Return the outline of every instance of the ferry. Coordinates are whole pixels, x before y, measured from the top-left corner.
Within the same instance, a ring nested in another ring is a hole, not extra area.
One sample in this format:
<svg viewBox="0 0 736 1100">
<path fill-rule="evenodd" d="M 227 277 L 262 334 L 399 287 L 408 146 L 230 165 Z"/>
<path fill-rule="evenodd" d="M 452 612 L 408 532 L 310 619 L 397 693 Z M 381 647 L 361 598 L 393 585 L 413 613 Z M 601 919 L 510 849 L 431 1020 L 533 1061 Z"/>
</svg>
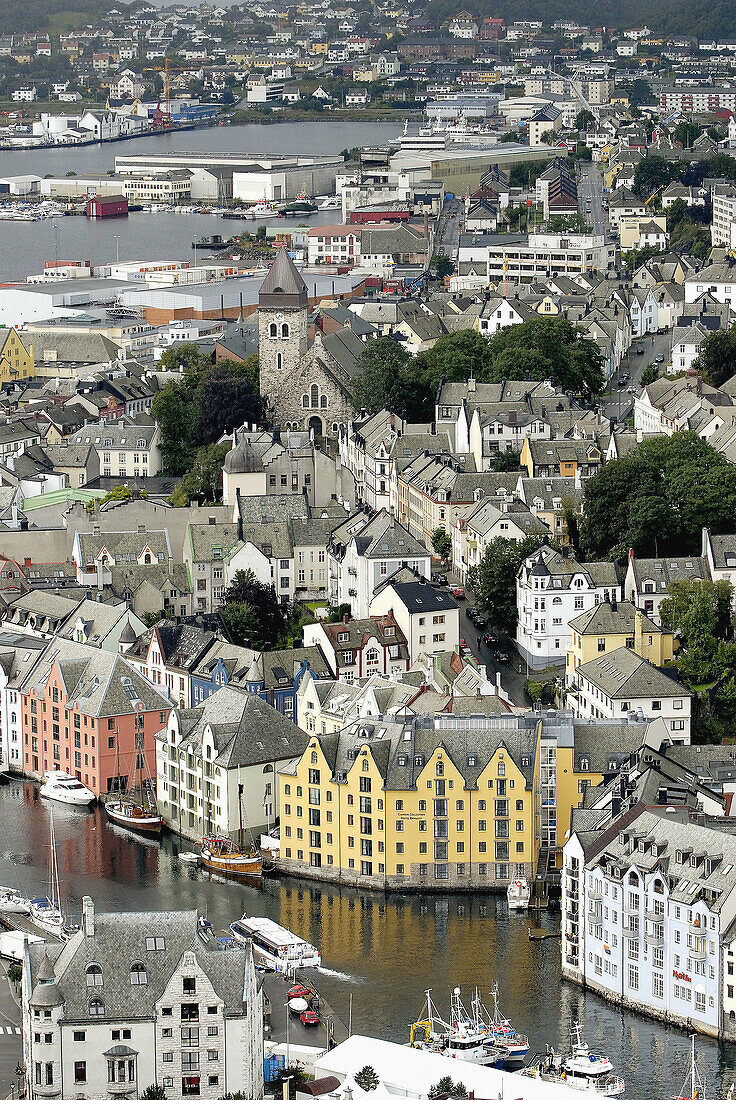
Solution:
<svg viewBox="0 0 736 1100">
<path fill-rule="evenodd" d="M 424 1018 L 410 1025 L 410 1046 L 441 1054 L 449 1058 L 498 1069 L 505 1068 L 507 1061 L 506 1052 L 492 1040 L 489 1034 L 487 1017 L 476 988 L 469 1014 L 462 1001 L 460 988 L 456 987 L 452 992 L 449 1024 L 441 1018 L 431 999 L 431 990 L 426 990 L 426 1013 Z"/>
<path fill-rule="evenodd" d="M 544 1056 L 540 1057 L 535 1065 L 521 1072 L 539 1079 L 564 1085 L 571 1089 L 601 1097 L 617 1097 L 625 1093 L 625 1082 L 613 1074 L 614 1067 L 607 1057 L 592 1053 L 583 1038 L 581 1023 L 574 1023 L 571 1029 L 572 1045 L 571 1053 L 566 1056 L 556 1053 L 553 1048 L 549 1048 Z"/>
<path fill-rule="evenodd" d="M 269 918 L 263 917 L 249 917 L 244 913 L 242 918 L 232 923 L 229 929 L 235 940 L 242 944 L 251 941 L 255 962 L 277 973 L 292 975 L 296 969 L 304 967 L 321 967 L 321 957 L 317 949 L 311 944 Z"/>
</svg>

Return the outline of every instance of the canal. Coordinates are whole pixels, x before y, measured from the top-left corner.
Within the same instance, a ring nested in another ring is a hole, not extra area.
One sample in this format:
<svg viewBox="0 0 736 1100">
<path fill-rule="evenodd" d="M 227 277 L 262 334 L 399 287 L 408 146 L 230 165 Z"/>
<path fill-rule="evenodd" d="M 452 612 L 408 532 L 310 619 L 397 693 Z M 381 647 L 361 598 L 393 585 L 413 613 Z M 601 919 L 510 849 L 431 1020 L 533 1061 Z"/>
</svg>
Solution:
<svg viewBox="0 0 736 1100">
<path fill-rule="evenodd" d="M 108 823 L 99 809 L 82 811 L 55 805 L 53 810 L 63 905 L 70 921 L 79 922 L 81 897 L 89 893 L 100 910 L 128 911 L 197 908 L 220 930 L 244 913 L 270 916 L 320 947 L 324 966 L 315 983 L 346 1022 L 351 996 L 353 1030 L 400 1042 L 408 1041 L 408 1024 L 421 1014 L 425 989 L 429 988 L 440 1011 L 446 1010 L 453 985 L 468 991 L 476 985 L 486 994 L 493 980 L 499 983 L 502 1009 L 520 1031 L 528 1033 L 533 1051 L 544 1050 L 546 1043 L 564 1049 L 572 1021 L 582 1020 L 590 1046 L 607 1054 L 627 1083 L 627 1096 L 642 1100 L 665 1100 L 679 1094 L 687 1069 L 689 1044 L 685 1033 L 616 1009 L 560 979 L 559 940 L 528 941 L 529 922 L 556 931 L 558 915 L 509 914 L 503 897 L 492 895 L 385 895 L 271 877 L 259 888 L 217 879 L 178 860 L 179 840 L 168 835 L 161 844 L 136 839 Z M 32 785 L 13 782 L 0 789 L 0 883 L 34 896 L 46 890 L 50 809 Z M 708 1079 L 708 1100 L 724 1096 L 736 1075 L 736 1050 L 699 1038 L 697 1046 L 701 1069 Z"/>
</svg>

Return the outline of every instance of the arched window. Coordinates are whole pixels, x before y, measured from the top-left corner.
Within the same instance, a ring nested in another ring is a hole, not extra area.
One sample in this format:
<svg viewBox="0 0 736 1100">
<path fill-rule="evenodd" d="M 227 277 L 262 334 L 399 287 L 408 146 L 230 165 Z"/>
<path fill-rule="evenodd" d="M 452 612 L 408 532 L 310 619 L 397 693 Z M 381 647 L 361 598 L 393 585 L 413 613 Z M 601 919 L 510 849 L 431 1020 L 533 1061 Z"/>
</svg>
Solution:
<svg viewBox="0 0 736 1100">
<path fill-rule="evenodd" d="M 288 323 L 282 323 L 281 328 L 281 335 L 282 339 L 288 339 L 290 335 L 290 328 Z"/>
<path fill-rule="evenodd" d="M 311 403 L 312 407 L 317 408 L 319 405 L 319 397 L 318 386 L 316 383 L 312 385 L 310 390 L 311 398 Z"/>
<path fill-rule="evenodd" d="M 308 394 L 304 394 L 302 399 L 303 407 L 308 409 L 309 405 L 309 396 Z"/>
<path fill-rule="evenodd" d="M 282 354 L 280 351 L 277 355 L 276 365 L 279 372 L 282 368 L 283 362 L 282 358 Z"/>
<path fill-rule="evenodd" d="M 362 763 L 362 768 L 363 772 L 368 772 L 369 770 L 369 764 L 368 760 L 364 759 Z"/>
<path fill-rule="evenodd" d="M 89 1016 L 102 1016 L 105 1014 L 104 1003 L 101 998 L 93 998 L 89 1003 Z"/>
<path fill-rule="evenodd" d="M 327 395 L 323 394 L 320 398 L 320 406 L 323 410 L 327 408 L 328 400 Z"/>
<path fill-rule="evenodd" d="M 269 336 L 272 338 L 277 338 L 278 334 L 278 327 L 276 323 L 272 322 L 269 326 Z"/>
<path fill-rule="evenodd" d="M 147 985 L 147 973 L 145 967 L 142 963 L 134 963 L 131 965 L 130 976 L 130 981 L 131 985 Z"/>
<path fill-rule="evenodd" d="M 318 754 L 315 750 L 311 754 L 311 763 L 313 764 L 317 764 L 318 762 Z"/>
<path fill-rule="evenodd" d="M 147 553 L 144 557 L 144 564 L 152 564 L 152 559 L 151 555 Z"/>
<path fill-rule="evenodd" d="M 86 981 L 88 987 L 102 986 L 103 982 L 102 968 L 97 964 L 90 964 L 86 969 Z"/>
</svg>

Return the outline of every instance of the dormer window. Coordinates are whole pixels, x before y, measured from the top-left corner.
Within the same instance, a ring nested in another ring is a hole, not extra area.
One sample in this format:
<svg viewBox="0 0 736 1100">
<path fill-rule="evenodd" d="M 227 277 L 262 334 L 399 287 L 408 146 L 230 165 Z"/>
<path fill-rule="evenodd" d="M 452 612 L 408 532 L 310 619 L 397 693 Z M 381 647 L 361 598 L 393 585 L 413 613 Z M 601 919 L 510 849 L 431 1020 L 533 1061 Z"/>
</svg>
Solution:
<svg viewBox="0 0 736 1100">
<path fill-rule="evenodd" d="M 339 632 L 337 639 L 339 644 L 343 644 L 349 641 L 349 632 Z"/>
<path fill-rule="evenodd" d="M 92 963 L 86 969 L 86 983 L 88 987 L 102 986 L 103 982 L 103 976 L 101 967 L 97 964 Z"/>
</svg>

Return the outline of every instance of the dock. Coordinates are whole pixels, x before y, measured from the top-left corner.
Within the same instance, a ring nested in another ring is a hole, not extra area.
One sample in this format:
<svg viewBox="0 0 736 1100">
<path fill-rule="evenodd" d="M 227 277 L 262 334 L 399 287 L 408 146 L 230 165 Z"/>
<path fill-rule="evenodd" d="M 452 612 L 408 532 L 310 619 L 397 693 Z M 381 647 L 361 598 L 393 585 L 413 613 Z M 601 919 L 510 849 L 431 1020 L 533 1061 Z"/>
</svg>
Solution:
<svg viewBox="0 0 736 1100">
<path fill-rule="evenodd" d="M 528 932 L 528 937 L 530 941 L 540 941 L 550 939 L 560 939 L 561 935 L 561 931 L 550 931 L 539 928 L 533 928 L 529 925 Z"/>
</svg>

